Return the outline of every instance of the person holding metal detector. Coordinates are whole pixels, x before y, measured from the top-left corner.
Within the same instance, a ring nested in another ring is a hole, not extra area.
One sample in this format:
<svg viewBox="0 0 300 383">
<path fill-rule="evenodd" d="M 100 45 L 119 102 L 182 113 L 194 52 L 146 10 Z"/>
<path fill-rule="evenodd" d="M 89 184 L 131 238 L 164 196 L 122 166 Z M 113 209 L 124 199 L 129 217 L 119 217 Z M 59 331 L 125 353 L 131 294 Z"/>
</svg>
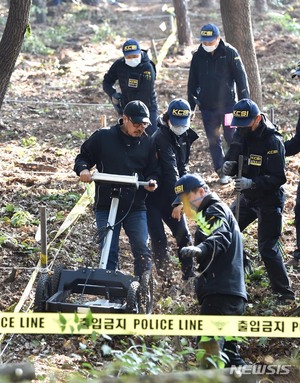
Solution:
<svg viewBox="0 0 300 383">
<path fill-rule="evenodd" d="M 296 201 L 294 210 L 295 216 L 296 238 L 296 249 L 294 250 L 292 258 L 288 261 L 286 263 L 287 266 L 292 266 L 295 268 L 300 268 L 300 183 L 299 181 L 297 190 Z M 296 154 L 300 152 L 300 111 L 298 121 L 296 127 L 296 133 L 291 139 L 284 142 L 286 152 L 286 156 L 291 156 Z M 298 82 L 299 90 L 300 92 L 300 61 L 298 61 L 297 67 L 292 74 L 292 78 L 297 78 Z"/>
<path fill-rule="evenodd" d="M 187 280 L 194 275 L 192 259 L 183 259 L 180 254 L 180 249 L 185 246 L 191 243 L 191 238 L 185 217 L 181 212 L 181 207 L 172 207 L 172 203 L 175 197 L 174 189 L 174 185 L 177 179 L 190 171 L 188 165 L 191 146 L 198 137 L 197 133 L 190 128 L 190 121 L 191 111 L 189 103 L 183 99 L 179 98 L 173 100 L 169 105 L 167 110 L 158 121 L 158 129 L 152 137 L 155 143 L 158 160 L 161 170 L 161 175 L 158 189 L 153 193 L 149 194 L 146 200 L 148 224 L 152 250 L 158 274 L 162 276 L 168 276 L 169 263 L 167 236 L 164 229 L 164 223 L 169 227 L 176 241 L 178 248 L 178 255 L 182 271 L 182 279 Z"/>
<path fill-rule="evenodd" d="M 195 236 L 194 246 L 189 246 L 181 248 L 181 257 L 186 258 L 196 258 L 199 265 L 200 274 L 195 280 L 195 288 L 200 306 L 200 315 L 242 315 L 245 310 L 247 299 L 243 269 L 243 250 L 241 234 L 235 218 L 229 207 L 219 199 L 216 193 L 211 192 L 203 178 L 195 174 L 187 174 L 180 178 L 175 185 L 176 198 L 173 203 L 175 207 L 180 203 L 185 213 L 194 220 L 197 226 Z M 206 350 L 206 356 L 219 357 L 221 350 L 228 356 L 227 366 L 246 364 L 238 352 L 237 341 L 226 341 L 222 338 L 217 342 L 213 337 L 205 337 L 200 339 L 199 348 Z M 204 366 L 209 367 L 209 358 L 204 358 Z"/>
<path fill-rule="evenodd" d="M 109 128 L 103 128 L 98 130 L 82 144 L 80 151 L 75 160 L 74 169 L 82 182 L 88 183 L 92 181 L 91 169 L 96 165 L 97 172 L 122 175 L 129 175 L 138 174 L 138 180 L 149 181 L 149 186 L 145 186 L 136 190 L 127 186 L 121 188 L 120 201 L 117 213 L 117 222 L 111 228 L 113 232 L 112 240 L 108 258 L 107 269 L 115 271 L 118 267 L 119 236 L 122 225 L 128 237 L 134 259 L 134 275 L 141 276 L 144 271 L 152 269 L 151 253 L 147 245 L 148 233 L 145 200 L 148 191 L 153 191 L 157 188 L 158 172 L 158 165 L 154 145 L 145 132 L 150 123 L 150 116 L 148 108 L 143 102 L 136 100 L 128 103 L 124 108 L 123 115 L 118 124 Z M 109 226 L 108 219 L 111 201 L 111 186 L 96 182 L 95 201 L 94 205 L 97 227 L 100 234 Z M 100 250 L 102 245 L 100 240 Z"/>
<path fill-rule="evenodd" d="M 232 125 L 237 127 L 233 140 L 225 157 L 223 168 L 223 173 L 229 176 L 236 176 L 238 172 L 238 159 L 241 154 L 243 158 L 242 171 L 234 181 L 236 190 L 240 195 L 239 207 L 236 200 L 231 207 L 234 213 L 239 209 L 238 221 L 241 232 L 252 222 L 258 219 L 258 248 L 266 268 L 273 292 L 278 295 L 278 303 L 284 305 L 291 304 L 295 299 L 295 295 L 292 289 L 283 261 L 279 246 L 279 242 L 282 226 L 282 212 L 285 198 L 285 194 L 282 185 L 286 182 L 285 169 L 285 152 L 281 135 L 277 132 L 276 128 L 259 109 L 256 103 L 250 99 L 243 99 L 234 105 Z"/>
<path fill-rule="evenodd" d="M 113 105 L 119 116 L 122 116 L 125 105 L 129 102 L 135 100 L 139 100 L 145 103 L 149 110 L 151 123 L 146 129 L 146 133 L 150 135 L 156 130 L 156 126 L 158 111 L 157 98 L 155 88 L 156 71 L 154 63 L 150 59 L 146 51 L 141 49 L 140 45 L 135 39 L 129 39 L 122 46 L 123 57 L 115 61 L 104 76 L 103 83 L 103 90 L 108 95 L 111 100 Z M 121 92 L 117 92 L 115 85 L 118 81 Z"/>
</svg>

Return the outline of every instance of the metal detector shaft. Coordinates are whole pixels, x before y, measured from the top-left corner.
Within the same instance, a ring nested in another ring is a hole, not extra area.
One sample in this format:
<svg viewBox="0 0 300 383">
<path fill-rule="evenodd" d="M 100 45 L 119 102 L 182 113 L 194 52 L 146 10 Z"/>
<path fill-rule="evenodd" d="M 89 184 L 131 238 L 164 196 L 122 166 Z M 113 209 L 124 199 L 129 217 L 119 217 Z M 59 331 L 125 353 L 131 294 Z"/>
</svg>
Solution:
<svg viewBox="0 0 300 383">
<path fill-rule="evenodd" d="M 237 221 L 238 222 L 239 222 L 240 208 L 240 204 L 241 194 L 240 190 L 237 194 L 236 204 L 235 217 Z M 238 178 L 242 177 L 243 163 L 243 155 L 239 155 L 238 160 L 238 172 L 237 176 Z"/>
</svg>

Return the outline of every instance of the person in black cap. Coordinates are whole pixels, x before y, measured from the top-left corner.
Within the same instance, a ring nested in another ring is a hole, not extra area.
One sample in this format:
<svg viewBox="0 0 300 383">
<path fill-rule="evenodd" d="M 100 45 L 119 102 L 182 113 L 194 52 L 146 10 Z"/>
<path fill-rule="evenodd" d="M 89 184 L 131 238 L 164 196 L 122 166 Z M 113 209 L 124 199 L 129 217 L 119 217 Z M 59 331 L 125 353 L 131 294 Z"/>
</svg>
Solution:
<svg viewBox="0 0 300 383">
<path fill-rule="evenodd" d="M 178 248 L 183 280 L 187 280 L 194 275 L 193 270 L 193 259 L 182 259 L 180 252 L 181 248 L 188 245 L 191 240 L 185 217 L 180 214 L 182 212 L 177 207 L 173 208 L 172 203 L 175 196 L 174 189 L 174 185 L 177 179 L 190 171 L 188 165 L 191 145 L 198 137 L 197 133 L 190 128 L 190 118 L 191 112 L 189 103 L 183 99 L 179 98 L 173 100 L 169 105 L 167 111 L 158 120 L 158 128 L 152 137 L 155 143 L 158 160 L 161 170 L 161 174 L 159 184 L 159 188 L 153 193 L 149 194 L 146 201 L 147 207 L 148 227 L 151 240 L 151 245 L 157 271 L 159 275 L 169 277 L 168 268 L 168 246 L 167 237 L 164 228 L 164 223 L 169 227 L 176 240 Z"/>
<path fill-rule="evenodd" d="M 236 102 L 235 88 L 236 88 L 238 99 L 249 97 L 249 90 L 246 72 L 244 66 L 237 50 L 229 44 L 224 42 L 220 35 L 218 27 L 213 24 L 207 24 L 202 27 L 200 33 L 200 45 L 197 51 L 193 55 L 190 67 L 188 82 L 188 100 L 191 106 L 193 112 L 197 104 L 201 112 L 203 123 L 208 142 L 214 169 L 218 175 L 220 184 L 227 184 L 231 178 L 222 174 L 222 168 L 224 160 L 224 151 L 222 146 L 221 125 L 223 126 L 224 139 L 229 147 L 235 130 L 230 127 L 233 106 Z"/>
<path fill-rule="evenodd" d="M 295 301 L 295 295 L 291 288 L 278 243 L 281 234 L 282 224 L 282 212 L 285 199 L 285 194 L 282 185 L 286 182 L 285 169 L 285 152 L 282 137 L 277 131 L 275 126 L 260 111 L 256 103 L 250 99 L 241 99 L 234 107 L 232 125 L 237 127 L 233 141 L 225 157 L 225 162 L 223 166 L 223 173 L 230 176 L 236 176 L 238 172 L 238 161 L 239 155 L 243 156 L 242 176 L 235 179 L 235 189 L 241 193 L 238 222 L 241 231 L 258 218 L 258 248 L 268 274 L 273 292 L 278 294 L 278 303 L 283 304 L 289 304 Z M 237 207 L 235 200 L 231 207 L 235 215 Z"/>
<path fill-rule="evenodd" d="M 122 46 L 123 57 L 115 61 L 104 76 L 103 83 L 103 90 L 108 95 L 117 111 L 119 116 L 123 115 L 123 110 L 126 104 L 133 100 L 139 100 L 145 103 L 150 112 L 150 123 L 146 130 L 147 134 L 151 135 L 157 128 L 156 124 L 157 120 L 158 112 L 157 98 L 155 88 L 156 73 L 154 64 L 150 59 L 146 51 L 141 49 L 140 45 L 135 39 L 129 39 Z M 120 89 L 119 93 L 114 85 L 118 82 Z"/>
<path fill-rule="evenodd" d="M 148 235 L 145 200 L 147 191 L 153 191 L 157 188 L 158 172 L 158 165 L 154 146 L 150 138 L 144 133 L 150 122 L 148 108 L 142 101 L 131 101 L 125 106 L 122 118 L 118 124 L 109 128 L 103 128 L 96 131 L 82 145 L 80 151 L 75 160 L 74 170 L 82 182 L 88 183 L 92 181 L 90 170 L 95 166 L 99 172 L 122 175 L 132 175 L 137 172 L 139 180 L 152 182 L 153 186 L 141 187 L 136 191 L 131 188 L 122 187 L 116 222 L 118 222 L 114 228 L 107 266 L 108 270 L 116 270 L 118 266 L 119 234 L 122 225 L 129 239 L 134 259 L 134 275 L 141 276 L 145 270 L 152 270 L 152 260 L 150 251 L 147 245 Z M 95 210 L 97 227 L 99 232 L 107 227 L 109 211 L 111 202 L 111 187 L 102 183 L 96 183 L 95 198 Z"/>
<path fill-rule="evenodd" d="M 211 192 L 205 181 L 198 174 L 186 174 L 175 183 L 175 192 L 177 196 L 173 203 L 174 205 L 183 204 L 183 208 L 187 215 L 194 220 L 197 226 L 195 234 L 195 245 L 181 248 L 181 257 L 186 258 L 196 257 L 199 267 L 200 274 L 195 281 L 196 293 L 201 306 L 199 315 L 242 315 L 245 310 L 247 299 L 243 268 L 243 250 L 241 233 L 235 218 L 229 207 L 219 199 L 216 193 Z M 233 340 L 227 341 L 220 339 L 218 344 L 212 337 L 207 339 L 200 338 L 199 348 L 206 350 L 207 356 L 214 351 L 218 357 L 221 350 L 228 356 L 227 367 L 234 365 L 236 366 L 245 364 L 238 351 L 237 342 Z M 209 368 L 209 359 L 205 357 L 204 362 Z"/>
<path fill-rule="evenodd" d="M 286 266 L 292 266 L 297 269 L 300 269 L 300 181 L 297 188 L 296 201 L 294 209 L 295 216 L 296 238 L 296 248 L 293 253 L 291 259 L 286 262 Z M 291 156 L 296 154 L 300 152 L 300 111 L 298 121 L 296 127 L 296 133 L 291 139 L 284 142 L 286 152 L 286 156 Z M 296 78 L 298 82 L 298 89 L 300 89 L 300 61 L 298 60 L 297 67 L 292 74 L 292 78 Z"/>
</svg>

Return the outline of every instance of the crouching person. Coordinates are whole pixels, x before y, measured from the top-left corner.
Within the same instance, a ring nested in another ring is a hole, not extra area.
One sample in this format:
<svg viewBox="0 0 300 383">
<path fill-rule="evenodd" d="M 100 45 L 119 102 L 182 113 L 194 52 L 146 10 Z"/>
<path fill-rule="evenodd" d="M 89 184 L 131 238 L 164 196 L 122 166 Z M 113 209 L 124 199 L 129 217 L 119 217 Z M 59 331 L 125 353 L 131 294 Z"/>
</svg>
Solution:
<svg viewBox="0 0 300 383">
<path fill-rule="evenodd" d="M 201 306 L 200 315 L 240 315 L 244 314 L 247 298 L 244 279 L 243 262 L 243 251 L 241 234 L 237 223 L 229 207 L 218 198 L 217 194 L 211 192 L 208 186 L 200 176 L 189 174 L 180 178 L 175 185 L 176 198 L 173 204 L 182 203 L 185 213 L 197 223 L 194 245 L 182 248 L 181 253 L 182 257 L 195 257 L 199 265 L 200 274 L 195 281 L 196 293 Z M 244 365 L 244 361 L 239 354 L 237 342 L 221 339 L 217 342 L 213 337 L 201 337 L 198 347 L 206 350 L 206 356 L 220 356 L 221 351 L 227 355 L 228 359 L 226 367 Z M 208 359 L 204 357 L 204 362 Z"/>
</svg>

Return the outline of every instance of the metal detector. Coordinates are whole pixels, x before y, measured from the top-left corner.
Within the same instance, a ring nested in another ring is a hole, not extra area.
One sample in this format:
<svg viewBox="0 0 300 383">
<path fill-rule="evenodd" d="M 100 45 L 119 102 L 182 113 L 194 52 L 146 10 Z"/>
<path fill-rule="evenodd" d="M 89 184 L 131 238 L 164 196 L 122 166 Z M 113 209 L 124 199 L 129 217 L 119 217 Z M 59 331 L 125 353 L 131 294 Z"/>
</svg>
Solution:
<svg viewBox="0 0 300 383">
<path fill-rule="evenodd" d="M 141 277 L 126 275 L 120 271 L 106 270 L 113 232 L 113 227 L 115 223 L 117 214 L 121 190 L 122 187 L 132 188 L 136 190 L 141 186 L 151 186 L 150 182 L 143 182 L 138 180 L 138 175 L 129 176 L 100 173 L 96 172 L 92 177 L 93 181 L 111 185 L 111 202 L 107 226 L 108 230 L 101 252 L 99 267 L 95 269 L 87 267 L 76 270 L 66 270 L 63 265 L 56 265 L 51 276 L 47 273 L 42 273 L 38 281 L 35 296 L 34 311 L 39 312 L 74 312 L 83 313 L 89 310 L 96 313 L 114 312 L 131 313 L 139 313 L 148 314 L 152 312 L 153 302 L 153 280 L 151 271 L 145 271 Z"/>
</svg>

